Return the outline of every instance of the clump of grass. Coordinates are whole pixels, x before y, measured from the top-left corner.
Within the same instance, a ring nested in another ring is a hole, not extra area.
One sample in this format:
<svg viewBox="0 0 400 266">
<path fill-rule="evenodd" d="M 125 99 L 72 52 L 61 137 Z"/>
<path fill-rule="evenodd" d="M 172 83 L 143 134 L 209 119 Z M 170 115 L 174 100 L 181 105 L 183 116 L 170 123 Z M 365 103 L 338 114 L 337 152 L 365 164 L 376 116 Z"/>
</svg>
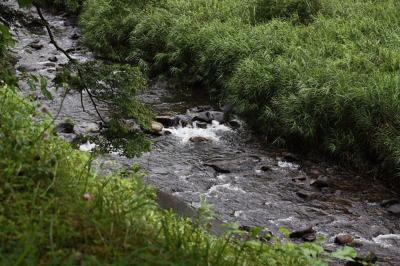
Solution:
<svg viewBox="0 0 400 266">
<path fill-rule="evenodd" d="M 157 265 L 161 264 L 176 265 L 324 265 L 322 259 L 326 255 L 318 243 L 298 245 L 288 242 L 284 244 L 276 243 L 265 244 L 254 240 L 244 241 L 232 238 L 230 234 L 219 237 L 208 235 L 204 218 L 193 222 L 188 219 L 178 218 L 175 214 L 161 210 L 154 203 L 155 194 L 153 190 L 145 186 L 140 180 L 142 174 L 136 170 L 129 172 L 125 171 L 105 177 L 96 176 L 90 169 L 91 160 L 88 155 L 72 149 L 70 145 L 51 134 L 50 119 L 36 112 L 34 107 L 19 96 L 9 87 L 1 87 L 0 92 L 0 222 L 0 264 L 5 265 L 77 265 Z"/>
<path fill-rule="evenodd" d="M 143 6 L 132 2 L 120 0 L 114 8 L 107 0 L 97 1 L 88 1 L 81 20 L 87 43 L 96 50 L 113 58 L 128 60 L 133 63 L 148 64 L 154 75 L 164 75 L 177 82 L 208 88 L 218 100 L 234 103 L 235 110 L 272 142 L 288 145 L 303 150 L 317 150 L 361 168 L 371 164 L 388 176 L 395 176 L 400 166 L 399 146 L 397 137 L 400 133 L 400 115 L 398 76 L 400 61 L 398 43 L 400 20 L 396 12 L 400 7 L 398 1 L 385 0 L 376 5 L 375 1 L 361 1 L 289 0 L 285 1 L 255 0 L 240 1 L 228 0 L 219 1 L 207 0 L 186 1 L 180 0 L 154 1 Z M 123 46 L 118 42 L 123 38 Z"/>
</svg>

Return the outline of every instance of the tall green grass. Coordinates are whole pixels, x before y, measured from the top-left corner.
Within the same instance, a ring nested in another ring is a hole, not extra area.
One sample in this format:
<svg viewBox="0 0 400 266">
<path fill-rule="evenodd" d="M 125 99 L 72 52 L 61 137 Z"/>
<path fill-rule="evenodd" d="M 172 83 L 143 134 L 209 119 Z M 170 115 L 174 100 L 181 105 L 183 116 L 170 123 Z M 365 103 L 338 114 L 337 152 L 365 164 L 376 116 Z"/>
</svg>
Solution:
<svg viewBox="0 0 400 266">
<path fill-rule="evenodd" d="M 153 75 L 166 75 L 172 80 L 191 85 L 200 85 L 210 90 L 217 99 L 233 103 L 236 111 L 272 142 L 291 146 L 303 150 L 318 150 L 334 157 L 361 167 L 371 163 L 381 170 L 380 174 L 397 175 L 400 164 L 400 108 L 398 80 L 400 58 L 399 54 L 400 2 L 393 0 L 344 0 L 287 0 L 283 1 L 263 0 L 232 1 L 198 0 L 192 1 L 174 0 L 152 1 L 145 5 L 130 1 L 88 0 L 81 18 L 81 23 L 87 43 L 96 50 L 113 59 L 149 65 Z"/>
</svg>

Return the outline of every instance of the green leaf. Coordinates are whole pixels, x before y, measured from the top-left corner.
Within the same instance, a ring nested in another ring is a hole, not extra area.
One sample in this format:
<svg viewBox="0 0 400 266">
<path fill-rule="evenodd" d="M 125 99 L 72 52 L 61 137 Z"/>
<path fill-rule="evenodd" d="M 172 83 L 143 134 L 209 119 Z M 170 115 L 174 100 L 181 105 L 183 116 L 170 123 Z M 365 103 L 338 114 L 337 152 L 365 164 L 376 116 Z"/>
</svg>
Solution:
<svg viewBox="0 0 400 266">
<path fill-rule="evenodd" d="M 42 76 L 40 76 L 40 85 L 41 91 L 44 96 L 50 100 L 53 100 L 53 97 L 51 93 L 47 88 L 48 82 L 47 84 L 47 79 Z"/>
<path fill-rule="evenodd" d="M 20 7 L 28 7 L 32 5 L 32 0 L 18 0 L 18 3 Z"/>
<path fill-rule="evenodd" d="M 331 256 L 335 258 L 341 259 L 343 260 L 354 261 L 354 258 L 356 258 L 357 254 L 356 250 L 354 248 L 346 246 L 347 247 L 344 247 L 335 251 L 336 252 L 331 253 Z"/>
<path fill-rule="evenodd" d="M 285 237 L 289 238 L 291 232 L 286 228 L 282 227 L 280 229 L 279 227 L 279 232 L 281 232 Z"/>
</svg>

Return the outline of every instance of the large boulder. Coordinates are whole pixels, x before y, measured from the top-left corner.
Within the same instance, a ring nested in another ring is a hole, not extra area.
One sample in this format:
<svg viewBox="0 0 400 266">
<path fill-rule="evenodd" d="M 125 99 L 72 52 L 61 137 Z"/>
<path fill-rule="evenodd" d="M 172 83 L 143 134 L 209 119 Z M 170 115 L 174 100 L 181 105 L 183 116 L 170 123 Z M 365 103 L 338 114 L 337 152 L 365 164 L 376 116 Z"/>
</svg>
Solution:
<svg viewBox="0 0 400 266">
<path fill-rule="evenodd" d="M 225 121 L 225 115 L 223 112 L 217 111 L 206 111 L 198 113 L 193 117 L 193 121 L 199 121 L 203 122 L 210 123 L 214 120 L 220 123 L 224 123 Z"/>
</svg>

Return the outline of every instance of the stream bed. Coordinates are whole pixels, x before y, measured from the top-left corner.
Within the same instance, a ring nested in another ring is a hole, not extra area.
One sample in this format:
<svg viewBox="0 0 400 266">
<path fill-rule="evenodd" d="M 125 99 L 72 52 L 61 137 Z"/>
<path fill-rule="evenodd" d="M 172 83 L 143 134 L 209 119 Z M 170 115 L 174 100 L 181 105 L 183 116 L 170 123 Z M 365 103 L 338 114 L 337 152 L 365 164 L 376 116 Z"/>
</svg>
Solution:
<svg viewBox="0 0 400 266">
<path fill-rule="evenodd" d="M 245 226 L 260 226 L 268 228 L 275 235 L 280 227 L 297 230 L 312 226 L 317 234 L 326 237 L 325 246 L 328 250 L 338 246 L 334 243 L 337 235 L 348 234 L 354 238 L 353 245 L 362 254 L 375 254 L 378 260 L 377 265 L 400 265 L 400 218 L 387 210 L 387 206 L 399 198 L 378 181 L 341 168 L 332 163 L 306 158 L 280 150 L 269 149 L 240 121 L 234 126 L 214 121 L 204 126 L 171 126 L 163 129 L 169 133 L 161 136 L 153 136 L 153 149 L 139 158 L 131 159 L 121 156 L 117 153 L 107 154 L 98 159 L 99 169 L 105 171 L 128 167 L 138 162 L 148 174 L 145 178 L 146 182 L 198 209 L 201 198 L 205 198 L 212 207 L 220 221 L 227 222 L 235 222 Z M 21 78 L 20 85 L 22 93 L 35 98 L 39 108 L 47 108 L 53 113 L 58 112 L 63 92 L 50 88 L 55 97 L 54 101 L 48 101 L 39 91 L 30 91 L 26 78 L 31 74 L 42 75 L 50 80 L 54 78 L 56 69 L 66 63 L 67 59 L 52 46 L 43 27 L 35 24 L 35 11 L 19 10 L 15 1 L 0 0 L 1 16 L 5 18 L 10 13 L 11 29 L 17 44 L 11 49 L 16 59 L 17 75 Z M 207 97 L 185 90 L 172 92 L 162 82 L 155 82 L 152 86 L 141 95 L 142 100 L 151 106 L 158 115 L 176 116 L 186 114 L 189 109 L 207 104 Z M 59 44 L 75 58 L 82 61 L 93 59 L 91 52 L 82 45 L 79 28 L 63 15 L 45 13 Z M 99 121 L 86 96 L 83 100 L 86 107 L 86 113 L 82 111 L 79 93 L 67 95 L 57 121 L 61 122 L 68 118 L 75 122 L 75 134 L 91 134 L 96 133 Z M 203 137 L 206 141 L 193 142 L 193 137 Z M 74 137 L 67 134 L 62 136 L 68 140 Z"/>
</svg>

